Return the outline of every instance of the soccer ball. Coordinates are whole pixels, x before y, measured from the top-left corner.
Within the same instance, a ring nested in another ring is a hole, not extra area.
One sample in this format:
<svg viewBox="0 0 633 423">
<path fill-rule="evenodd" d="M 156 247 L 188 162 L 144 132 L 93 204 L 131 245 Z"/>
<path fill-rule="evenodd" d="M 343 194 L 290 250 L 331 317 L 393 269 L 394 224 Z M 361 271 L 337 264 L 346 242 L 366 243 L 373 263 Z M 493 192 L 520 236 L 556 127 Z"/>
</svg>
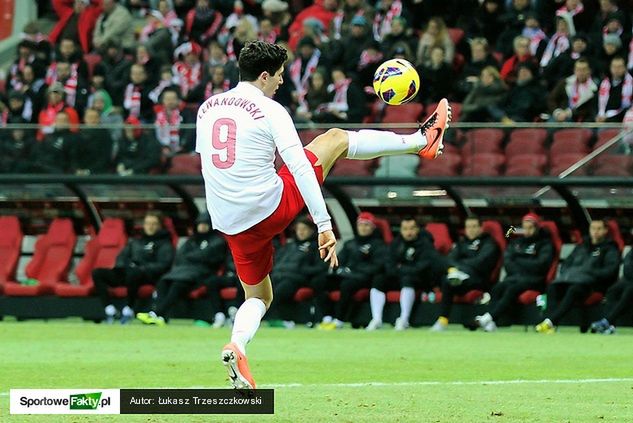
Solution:
<svg viewBox="0 0 633 423">
<path fill-rule="evenodd" d="M 391 59 L 380 65 L 374 74 L 373 87 L 379 98 L 388 104 L 393 105 L 400 105 L 411 101 L 416 95 L 419 89 L 420 83 L 419 75 L 412 64 L 406 60 L 402 59 Z"/>
</svg>

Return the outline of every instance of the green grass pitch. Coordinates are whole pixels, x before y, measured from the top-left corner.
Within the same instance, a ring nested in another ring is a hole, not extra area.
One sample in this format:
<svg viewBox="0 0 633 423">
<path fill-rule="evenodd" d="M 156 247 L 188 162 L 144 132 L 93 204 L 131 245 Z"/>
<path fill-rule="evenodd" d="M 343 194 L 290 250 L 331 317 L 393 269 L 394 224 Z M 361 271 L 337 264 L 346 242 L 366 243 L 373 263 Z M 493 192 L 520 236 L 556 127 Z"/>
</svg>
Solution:
<svg viewBox="0 0 633 423">
<path fill-rule="evenodd" d="M 332 332 L 303 329 L 288 330 L 263 327 L 248 348 L 249 358 L 255 379 L 261 387 L 274 387 L 276 403 L 274 416 L 170 416 L 162 415 L 124 416 L 10 416 L 8 390 L 12 388 L 222 387 L 227 385 L 226 373 L 219 360 L 220 349 L 229 337 L 229 331 L 195 327 L 184 321 L 177 321 L 168 327 L 108 326 L 70 320 L 54 322 L 0 322 L 0 422 L 85 422 L 241 421 L 260 422 L 473 422 L 633 422 L 633 330 L 624 330 L 614 336 L 581 334 L 574 328 L 566 328 L 554 335 L 540 335 L 517 327 L 492 334 L 468 332 L 454 325 L 445 333 L 430 333 L 425 328 L 398 332 L 388 329 L 372 332 L 348 329 Z"/>
</svg>

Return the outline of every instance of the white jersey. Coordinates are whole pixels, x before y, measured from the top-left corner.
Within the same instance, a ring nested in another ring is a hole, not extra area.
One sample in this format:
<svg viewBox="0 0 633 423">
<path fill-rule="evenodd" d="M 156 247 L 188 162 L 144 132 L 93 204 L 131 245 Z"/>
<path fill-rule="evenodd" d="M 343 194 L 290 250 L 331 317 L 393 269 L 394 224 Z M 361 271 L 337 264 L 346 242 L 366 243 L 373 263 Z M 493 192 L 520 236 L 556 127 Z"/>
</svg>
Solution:
<svg viewBox="0 0 633 423">
<path fill-rule="evenodd" d="M 207 206 L 214 228 L 226 234 L 232 235 L 245 231 L 271 215 L 277 208 L 281 200 L 283 184 L 274 168 L 275 152 L 276 148 L 295 179 L 300 192 L 320 232 L 331 229 L 331 223 L 315 173 L 303 150 L 302 145 L 289 113 L 279 103 L 265 96 L 261 90 L 248 82 L 240 82 L 236 87 L 226 92 L 212 96 L 203 103 L 198 110 L 196 129 L 196 151 L 201 154 L 202 172 L 205 182 Z"/>
</svg>

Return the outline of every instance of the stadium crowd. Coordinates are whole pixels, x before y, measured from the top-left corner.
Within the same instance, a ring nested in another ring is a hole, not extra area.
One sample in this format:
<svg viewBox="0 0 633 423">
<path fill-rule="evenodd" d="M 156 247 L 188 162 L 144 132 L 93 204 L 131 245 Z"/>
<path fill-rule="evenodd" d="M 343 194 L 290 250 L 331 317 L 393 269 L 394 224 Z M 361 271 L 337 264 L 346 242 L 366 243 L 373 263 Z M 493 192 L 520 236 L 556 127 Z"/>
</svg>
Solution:
<svg viewBox="0 0 633 423">
<path fill-rule="evenodd" d="M 617 122 L 633 120 L 633 112 L 629 112 L 633 90 L 633 49 L 630 2 L 611 0 L 468 0 L 416 1 L 318 0 L 312 5 L 308 1 L 146 0 L 52 0 L 58 20 L 48 35 L 33 22 L 27 25 L 0 95 L 0 124 L 38 123 L 40 129 L 33 133 L 21 129 L 0 132 L 0 172 L 33 172 L 89 174 L 115 172 L 122 175 L 165 171 L 174 155 L 192 152 L 195 132 L 180 128 L 183 124 L 194 123 L 197 106 L 212 94 L 235 86 L 239 78 L 235 60 L 245 42 L 258 39 L 285 44 L 290 52 L 283 85 L 276 96 L 298 123 L 361 123 L 376 119 L 375 96 L 371 88 L 375 68 L 387 58 L 404 58 L 415 64 L 423 81 L 416 101 L 428 105 L 444 97 L 461 104 L 461 121 L 530 122 L 535 120 Z M 154 125 L 153 131 L 133 127 L 141 124 Z M 90 125 L 86 131 L 78 132 L 76 124 Z M 125 131 L 116 125 L 129 124 Z"/>
</svg>

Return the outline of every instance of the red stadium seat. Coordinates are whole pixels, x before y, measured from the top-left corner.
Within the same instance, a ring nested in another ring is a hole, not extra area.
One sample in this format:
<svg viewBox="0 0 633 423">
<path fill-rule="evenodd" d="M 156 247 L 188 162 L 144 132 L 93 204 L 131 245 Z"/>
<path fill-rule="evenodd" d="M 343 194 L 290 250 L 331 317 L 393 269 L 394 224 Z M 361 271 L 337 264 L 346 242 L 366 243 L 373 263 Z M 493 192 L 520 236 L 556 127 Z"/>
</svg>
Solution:
<svg viewBox="0 0 633 423">
<path fill-rule="evenodd" d="M 451 111 L 452 115 L 452 120 L 450 121 L 454 123 L 459 121 L 461 113 L 462 107 L 462 103 L 450 102 Z M 429 103 L 425 109 L 425 115 L 424 120 L 426 120 L 437 107 L 439 103 Z"/>
<path fill-rule="evenodd" d="M 200 286 L 188 292 L 188 298 L 193 299 L 193 300 L 205 297 L 207 294 L 207 287 L 205 286 Z"/>
<path fill-rule="evenodd" d="M 450 236 L 449 230 L 447 225 L 443 223 L 439 223 L 431 222 L 426 225 L 426 230 L 433 235 L 434 241 L 434 246 L 441 254 L 445 255 L 449 253 L 453 246 L 453 242 Z"/>
<path fill-rule="evenodd" d="M 498 245 L 500 249 L 501 253 L 498 261 L 494 271 L 491 276 L 490 284 L 493 285 L 498 281 L 499 275 L 503 261 L 503 253 L 506 247 L 506 240 L 504 232 L 501 225 L 498 221 L 488 220 L 482 222 L 482 230 L 490 234 Z"/>
<path fill-rule="evenodd" d="M 8 296 L 35 296 L 52 294 L 56 283 L 66 279 L 76 241 L 76 237 L 71 219 L 66 218 L 55 218 L 45 235 L 38 237 L 33 257 L 26 267 L 26 276 L 39 281 L 39 285 L 29 286 L 12 281 L 6 283 L 4 292 Z"/>
<path fill-rule="evenodd" d="M 366 302 L 369 298 L 369 294 L 370 290 L 367 288 L 362 288 L 355 292 L 352 297 L 353 301 L 360 302 Z M 328 296 L 331 301 L 336 302 L 340 301 L 340 291 L 337 290 L 329 292 Z"/>
<path fill-rule="evenodd" d="M 461 147 L 462 156 L 467 157 L 482 153 L 502 153 L 501 147 L 504 137 L 504 132 L 500 129 L 472 129 L 466 133 L 466 143 Z"/>
<path fill-rule="evenodd" d="M 229 287 L 227 288 L 222 288 L 220 291 L 220 297 L 224 300 L 233 300 L 237 298 L 238 288 L 236 287 Z"/>
<path fill-rule="evenodd" d="M 4 283 L 10 280 L 15 280 L 15 274 L 21 250 L 23 235 L 18 218 L 15 216 L 0 216 L 0 228 L 3 228 L 0 232 L 0 295 L 3 291 L 4 287 Z"/>
<path fill-rule="evenodd" d="M 570 139 L 561 139 L 563 140 L 556 141 L 552 144 L 549 150 L 550 154 L 550 157 L 552 157 L 564 154 L 581 154 L 585 155 L 589 153 L 589 149 L 588 144 L 584 143 L 580 140 Z"/>
<path fill-rule="evenodd" d="M 593 160 L 594 169 L 594 175 L 609 176 L 629 176 L 633 167 L 633 157 L 624 155 L 602 154 Z"/>
<path fill-rule="evenodd" d="M 168 174 L 175 175 L 201 175 L 201 159 L 199 154 L 180 154 L 175 156 L 171 160 L 171 165 L 168 171 Z"/>
<path fill-rule="evenodd" d="M 616 220 L 612 219 L 607 222 L 609 229 L 609 234 L 613 240 L 617 245 L 621 253 L 623 251 L 625 244 L 620 228 Z"/>
<path fill-rule="evenodd" d="M 615 167 L 608 165 L 602 165 L 593 169 L 592 175 L 597 176 L 609 176 L 630 177 L 632 172 L 626 168 L 621 168 Z"/>
<path fill-rule="evenodd" d="M 465 34 L 464 30 L 460 28 L 447 28 L 448 33 L 454 45 L 458 45 L 461 41 L 463 38 Z"/>
<path fill-rule="evenodd" d="M 124 248 L 127 242 L 127 235 L 125 231 L 124 223 L 121 219 L 109 218 L 104 220 L 98 235 L 90 240 L 86 245 L 84 256 L 75 269 L 75 273 L 79 282 L 79 285 L 72 285 L 67 282 L 59 282 L 55 284 L 54 291 L 55 294 L 62 297 L 83 297 L 91 295 L 94 290 L 94 283 L 92 277 L 92 271 L 96 268 L 112 268 L 120 251 Z"/>
<path fill-rule="evenodd" d="M 505 172 L 505 176 L 527 176 L 534 177 L 543 176 L 543 171 L 538 168 L 530 166 L 524 166 L 508 165 Z"/>
<path fill-rule="evenodd" d="M 444 153 L 436 159 L 431 161 L 427 160 L 421 161 L 421 165 L 418 171 L 418 175 L 423 176 L 453 176 L 458 175 L 460 167 L 463 159 L 457 154 Z"/>
<path fill-rule="evenodd" d="M 514 155 L 507 159 L 507 167 L 533 167 L 538 169 L 543 170 L 547 163 L 547 157 L 543 154 L 523 154 L 519 155 Z"/>
<path fill-rule="evenodd" d="M 418 103 L 408 103 L 397 106 L 386 106 L 384 115 L 382 119 L 382 123 L 389 124 L 410 124 L 411 128 L 396 128 L 392 129 L 394 132 L 406 134 L 412 133 L 415 129 L 424 109 L 422 104 Z"/>
<path fill-rule="evenodd" d="M 145 284 L 140 286 L 138 290 L 138 297 L 142 299 L 150 298 L 152 295 L 155 289 L 154 285 L 149 284 Z M 108 288 L 108 291 L 111 297 L 116 298 L 127 298 L 127 287 L 123 286 L 116 287 Z"/>
<path fill-rule="evenodd" d="M 595 150 L 608 142 L 613 138 L 619 135 L 622 132 L 618 129 L 606 129 L 598 132 L 597 136 L 597 140 L 593 148 Z M 609 149 L 604 153 L 611 154 L 616 152 L 617 148 L 615 146 Z M 614 144 L 617 146 L 619 143 Z"/>
<path fill-rule="evenodd" d="M 581 144 L 588 145 L 593 134 L 591 130 L 586 128 L 568 128 L 557 130 L 553 135 L 553 144 L 564 140 Z"/>
<path fill-rule="evenodd" d="M 497 176 L 501 174 L 501 169 L 505 163 L 505 156 L 497 153 L 480 153 L 467 157 L 465 166 L 462 172 L 463 175 L 472 176 Z"/>
<path fill-rule="evenodd" d="M 306 301 L 314 297 L 314 290 L 311 288 L 305 287 L 303 287 L 298 289 L 294 296 L 294 301 L 297 302 L 301 302 Z"/>
<path fill-rule="evenodd" d="M 330 173 L 331 176 L 373 176 L 373 171 L 372 167 L 374 164 L 374 162 L 361 160 L 339 159 L 335 164 Z"/>
<path fill-rule="evenodd" d="M 389 222 L 385 219 L 380 218 L 376 218 L 375 221 L 377 229 L 379 230 L 385 243 L 390 244 L 393 240 L 393 235 Z"/>
<path fill-rule="evenodd" d="M 542 146 L 544 145 L 548 135 L 546 129 L 536 128 L 523 128 L 519 129 L 515 129 L 511 132 L 508 147 L 513 143 L 518 142 L 522 142 L 526 143 L 526 148 L 529 145 L 533 145 Z M 524 151 L 521 153 L 527 153 L 530 151 Z"/>
<path fill-rule="evenodd" d="M 552 155 L 550 157 L 551 168 L 550 166 L 550 175 L 556 176 L 566 170 L 571 166 L 578 162 L 585 157 L 585 153 L 568 153 L 564 154 Z M 583 175 L 587 174 L 588 169 L 588 165 L 586 165 L 573 172 L 573 175 Z"/>
<path fill-rule="evenodd" d="M 173 221 L 170 217 L 164 217 L 163 220 L 163 225 L 164 229 L 168 231 L 170 234 L 174 248 L 177 248 L 178 244 L 178 235 L 174 226 Z"/>
</svg>

